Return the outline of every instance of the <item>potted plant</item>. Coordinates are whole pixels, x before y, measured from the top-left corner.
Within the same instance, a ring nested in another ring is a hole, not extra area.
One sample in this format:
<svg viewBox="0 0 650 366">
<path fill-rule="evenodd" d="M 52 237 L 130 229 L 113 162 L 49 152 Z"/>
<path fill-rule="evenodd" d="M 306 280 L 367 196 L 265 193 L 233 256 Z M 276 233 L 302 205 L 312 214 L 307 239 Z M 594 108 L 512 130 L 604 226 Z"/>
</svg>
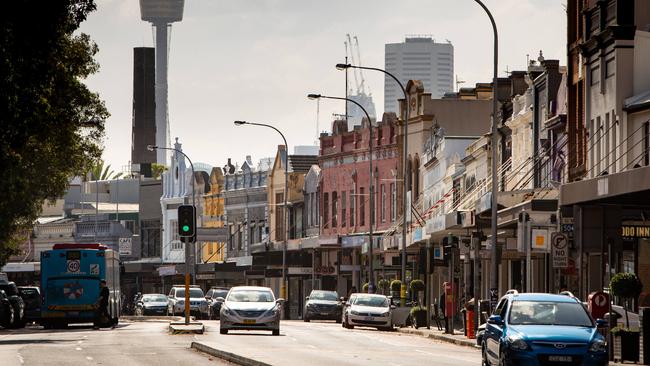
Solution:
<svg viewBox="0 0 650 366">
<path fill-rule="evenodd" d="M 624 300 L 624 305 L 626 324 L 625 328 L 621 327 L 614 327 L 611 331 L 614 337 L 615 350 L 620 350 L 620 357 L 621 361 L 639 361 L 639 329 L 630 329 L 629 324 L 629 318 L 627 312 L 629 305 L 629 300 L 633 298 L 638 298 L 642 290 L 642 284 L 636 275 L 632 273 L 618 273 L 610 280 L 610 290 L 611 294 Z"/>
<path fill-rule="evenodd" d="M 402 282 L 400 280 L 396 279 L 390 283 L 390 287 L 393 298 L 398 299 L 402 297 L 400 295 Z"/>
<path fill-rule="evenodd" d="M 390 284 L 390 283 L 388 280 L 384 279 L 380 279 L 377 284 L 378 288 L 381 292 L 381 293 L 385 295 L 386 294 L 386 290 L 389 288 Z"/>
<path fill-rule="evenodd" d="M 410 287 L 412 295 L 413 294 L 417 294 L 417 297 L 418 303 L 422 303 L 421 299 L 423 298 L 423 293 L 425 289 L 425 282 L 419 279 L 415 279 L 410 282 Z"/>
<path fill-rule="evenodd" d="M 426 327 L 427 313 L 426 308 L 421 306 L 416 306 L 411 308 L 410 313 L 412 321 L 413 319 L 413 324 L 416 329 L 420 327 Z"/>
</svg>

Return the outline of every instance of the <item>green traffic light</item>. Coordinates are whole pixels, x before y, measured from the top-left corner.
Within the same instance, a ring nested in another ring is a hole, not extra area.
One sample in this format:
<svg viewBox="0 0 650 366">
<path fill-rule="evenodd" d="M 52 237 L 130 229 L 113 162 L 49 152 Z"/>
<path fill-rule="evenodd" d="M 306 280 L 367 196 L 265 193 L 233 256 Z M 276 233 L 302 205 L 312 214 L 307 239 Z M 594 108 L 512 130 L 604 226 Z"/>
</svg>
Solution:
<svg viewBox="0 0 650 366">
<path fill-rule="evenodd" d="M 188 232 L 190 229 L 191 228 L 187 225 L 184 225 L 182 228 L 184 232 Z"/>
</svg>

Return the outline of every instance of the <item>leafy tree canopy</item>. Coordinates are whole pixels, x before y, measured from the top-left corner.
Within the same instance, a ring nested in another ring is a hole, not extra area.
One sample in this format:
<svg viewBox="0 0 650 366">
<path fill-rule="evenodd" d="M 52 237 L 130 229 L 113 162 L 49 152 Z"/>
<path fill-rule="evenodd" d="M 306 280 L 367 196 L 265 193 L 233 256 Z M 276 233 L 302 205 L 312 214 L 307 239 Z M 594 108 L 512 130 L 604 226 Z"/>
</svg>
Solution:
<svg viewBox="0 0 650 366">
<path fill-rule="evenodd" d="M 88 35 L 74 32 L 96 6 L 93 0 L 58 0 L 54 1 L 14 0 L 3 5 L 0 15 L 0 167 L 0 181 L 4 184 L 0 194 L 0 265 L 4 264 L 21 239 L 18 234 L 30 230 L 45 200 L 63 196 L 71 177 L 82 174 L 90 164 L 101 156 L 101 141 L 104 131 L 104 122 L 109 114 L 99 96 L 88 89 L 82 80 L 97 71 L 99 67 L 94 58 L 99 49 Z"/>
</svg>

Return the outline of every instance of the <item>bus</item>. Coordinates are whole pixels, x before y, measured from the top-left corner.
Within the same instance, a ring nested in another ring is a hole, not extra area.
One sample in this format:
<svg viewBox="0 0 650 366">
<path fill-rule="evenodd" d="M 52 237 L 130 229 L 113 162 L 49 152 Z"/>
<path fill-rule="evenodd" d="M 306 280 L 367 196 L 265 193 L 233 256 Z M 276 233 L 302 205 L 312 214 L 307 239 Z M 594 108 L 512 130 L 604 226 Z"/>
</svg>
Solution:
<svg viewBox="0 0 650 366">
<path fill-rule="evenodd" d="M 108 309 L 112 319 L 116 321 L 119 317 L 121 306 L 119 254 L 103 245 L 99 244 L 55 244 L 52 250 L 41 252 L 41 293 L 43 297 L 41 316 L 41 323 L 45 328 L 63 327 L 73 323 L 85 323 L 92 322 L 95 317 L 95 305 L 99 297 L 101 280 L 105 279 L 110 293 Z"/>
</svg>

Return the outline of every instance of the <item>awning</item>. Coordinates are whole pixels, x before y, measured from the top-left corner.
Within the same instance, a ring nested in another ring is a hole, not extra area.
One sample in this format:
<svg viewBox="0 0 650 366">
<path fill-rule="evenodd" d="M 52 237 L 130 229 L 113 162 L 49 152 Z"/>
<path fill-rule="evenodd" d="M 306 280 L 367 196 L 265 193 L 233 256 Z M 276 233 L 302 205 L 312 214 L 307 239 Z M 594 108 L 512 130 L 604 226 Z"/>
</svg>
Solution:
<svg viewBox="0 0 650 366">
<path fill-rule="evenodd" d="M 2 267 L 1 272 L 40 272 L 40 262 L 15 262 L 13 263 L 8 263 Z"/>
</svg>

